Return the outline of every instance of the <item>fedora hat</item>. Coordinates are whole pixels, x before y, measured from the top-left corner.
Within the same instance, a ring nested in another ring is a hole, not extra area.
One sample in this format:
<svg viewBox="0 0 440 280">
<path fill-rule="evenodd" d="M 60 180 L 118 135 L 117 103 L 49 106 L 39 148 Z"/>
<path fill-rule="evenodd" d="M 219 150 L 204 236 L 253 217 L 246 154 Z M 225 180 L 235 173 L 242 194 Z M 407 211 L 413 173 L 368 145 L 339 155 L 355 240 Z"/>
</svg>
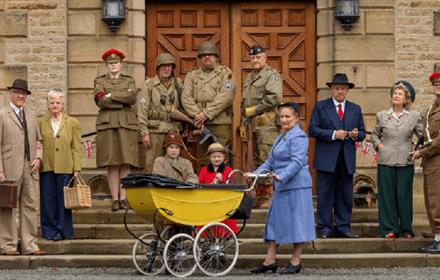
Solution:
<svg viewBox="0 0 440 280">
<path fill-rule="evenodd" d="M 349 89 L 354 88 L 355 85 L 354 84 L 349 82 L 347 77 L 346 74 L 342 73 L 338 73 L 336 74 L 335 74 L 332 81 L 325 84 L 329 87 L 330 87 L 334 84 L 341 84 L 348 85 Z"/>
<path fill-rule="evenodd" d="M 8 90 L 15 89 L 23 90 L 24 91 L 29 95 L 31 94 L 31 91 L 28 90 L 28 85 L 27 81 L 20 79 L 15 79 L 12 85 L 13 86 L 7 87 Z"/>
</svg>

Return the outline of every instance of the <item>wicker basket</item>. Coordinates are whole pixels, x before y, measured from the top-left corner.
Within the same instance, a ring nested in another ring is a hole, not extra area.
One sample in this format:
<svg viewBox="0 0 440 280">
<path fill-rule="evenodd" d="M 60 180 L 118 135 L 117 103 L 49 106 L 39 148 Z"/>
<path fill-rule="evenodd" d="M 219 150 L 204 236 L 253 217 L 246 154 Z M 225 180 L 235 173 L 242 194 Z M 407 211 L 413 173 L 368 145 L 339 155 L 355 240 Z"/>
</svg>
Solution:
<svg viewBox="0 0 440 280">
<path fill-rule="evenodd" d="M 83 209 L 92 207 L 91 195 L 91 191 L 90 186 L 85 183 L 82 177 L 79 175 L 77 176 L 73 176 L 68 185 L 64 187 L 64 204 L 66 209 L 73 209 L 71 210 Z M 72 180 L 76 177 L 78 182 L 75 187 L 70 187 Z"/>
</svg>

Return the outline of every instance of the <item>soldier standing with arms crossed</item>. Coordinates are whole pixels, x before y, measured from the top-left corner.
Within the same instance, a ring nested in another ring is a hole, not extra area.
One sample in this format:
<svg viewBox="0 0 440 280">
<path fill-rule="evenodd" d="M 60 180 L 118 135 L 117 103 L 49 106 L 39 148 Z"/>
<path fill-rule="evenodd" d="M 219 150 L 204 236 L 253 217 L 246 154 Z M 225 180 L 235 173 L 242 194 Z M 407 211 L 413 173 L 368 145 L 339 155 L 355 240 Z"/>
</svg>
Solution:
<svg viewBox="0 0 440 280">
<path fill-rule="evenodd" d="M 216 137 L 218 142 L 224 146 L 229 148 L 231 141 L 232 107 L 235 91 L 235 85 L 232 78 L 232 72 L 229 68 L 218 64 L 219 54 L 217 46 L 211 42 L 207 41 L 201 43 L 198 49 L 198 58 L 201 66 L 188 73 L 185 79 L 184 88 L 182 95 L 182 105 L 188 116 L 194 118 L 196 127 L 200 128 L 205 125 Z M 202 155 L 205 157 L 203 163 L 207 165 L 207 158 L 205 155 L 210 142 L 198 147 L 198 155 Z"/>
<path fill-rule="evenodd" d="M 129 76 L 121 74 L 122 60 L 126 57 L 121 51 L 114 49 L 110 49 L 103 54 L 102 58 L 106 63 L 108 73 L 95 79 L 95 102 L 100 109 L 96 121 L 97 136 L 96 140 L 97 152 L 96 160 L 98 168 L 107 167 L 108 177 L 108 182 L 112 198 L 112 211 L 116 211 L 120 209 L 126 209 L 128 206 L 125 197 L 125 192 L 120 183 L 120 179 L 128 175 L 131 166 L 138 167 L 138 128 L 137 119 L 132 107 L 136 101 L 136 94 L 137 92 L 134 79 Z"/>
<path fill-rule="evenodd" d="M 180 96 L 183 89 L 183 83 L 181 79 L 175 78 L 173 72 L 176 66 L 174 57 L 169 53 L 161 53 L 156 59 L 156 67 L 157 75 L 146 80 L 143 88 L 139 96 L 138 103 L 138 121 L 144 147 L 146 152 L 141 152 L 145 158 L 145 162 L 144 173 L 151 173 L 153 168 L 153 163 L 156 158 L 163 155 L 162 145 L 168 133 L 175 132 L 181 128 L 181 123 L 170 121 L 169 113 L 174 109 L 180 109 Z"/>
<path fill-rule="evenodd" d="M 242 138 L 254 137 L 256 144 L 254 148 L 256 157 L 253 159 L 249 158 L 246 160 L 254 160 L 256 166 L 260 165 L 267 160 L 270 149 L 279 133 L 278 113 L 277 107 L 282 103 L 282 81 L 278 72 L 272 68 L 267 63 L 267 58 L 265 50 L 260 45 L 253 45 L 250 50 L 250 58 L 253 70 L 247 77 L 243 86 L 242 116 L 242 120 L 240 128 L 240 135 Z M 255 206 L 268 209 L 272 193 L 272 187 L 270 181 L 256 186 L 257 197 Z M 252 135 L 247 135 L 247 127 L 249 124 L 252 129 Z"/>
</svg>

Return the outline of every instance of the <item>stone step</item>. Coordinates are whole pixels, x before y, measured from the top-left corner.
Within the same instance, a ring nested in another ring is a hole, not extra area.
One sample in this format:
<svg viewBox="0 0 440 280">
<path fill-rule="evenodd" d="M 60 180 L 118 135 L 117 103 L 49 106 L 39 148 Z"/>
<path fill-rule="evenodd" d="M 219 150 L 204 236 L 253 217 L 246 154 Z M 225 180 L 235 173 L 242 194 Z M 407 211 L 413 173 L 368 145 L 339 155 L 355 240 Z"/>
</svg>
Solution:
<svg viewBox="0 0 440 280">
<path fill-rule="evenodd" d="M 320 239 L 307 243 L 304 252 L 311 254 L 340 254 L 367 253 L 418 252 L 420 248 L 430 244 L 433 240 L 422 238 L 415 238 L 411 240 L 401 239 L 390 240 L 382 238 L 361 238 L 359 239 Z M 48 241 L 40 241 L 39 244 L 42 249 L 47 250 L 49 254 L 58 255 L 62 255 L 66 254 L 71 255 L 77 254 L 80 255 L 86 253 L 93 255 L 120 255 L 131 254 L 132 249 L 135 239 L 108 239 L 90 240 L 82 239 L 80 240 L 68 240 L 56 242 Z M 260 239 L 240 239 L 240 253 L 248 255 L 257 255 L 264 254 L 266 250 L 266 244 Z M 292 251 L 290 246 L 280 246 L 279 253 L 284 254 L 288 254 Z"/>
<path fill-rule="evenodd" d="M 440 255 L 433 255 L 417 253 L 388 253 L 362 254 L 302 254 L 302 261 L 304 269 L 313 268 L 375 268 L 380 267 L 384 268 L 395 267 L 436 267 L 440 266 Z M 46 256 L 19 256 L 15 257 L 7 256 L 0 256 L 0 269 L 25 269 L 43 267 L 53 267 L 57 268 L 64 267 L 132 267 L 134 276 L 136 272 L 130 255 L 48 255 Z M 262 262 L 264 255 L 251 255 L 241 254 L 234 268 L 241 269 L 248 269 L 254 267 Z M 280 267 L 284 267 L 289 261 L 291 256 L 287 254 L 278 254 L 277 260 Z M 196 275 L 200 275 L 200 271 L 196 271 Z"/>
<path fill-rule="evenodd" d="M 74 212 L 74 224 L 119 224 L 123 223 L 124 211 L 111 212 L 110 207 L 96 207 L 89 209 L 79 210 Z M 352 223 L 362 222 L 377 222 L 378 218 L 376 208 L 371 208 L 369 209 L 354 209 L 353 212 Z M 267 209 L 253 209 L 251 218 L 248 221 L 248 223 L 255 224 L 261 224 L 265 223 L 267 213 Z M 147 220 L 135 214 L 131 209 L 127 214 L 127 220 L 129 224 L 142 224 L 147 223 Z"/>
<path fill-rule="evenodd" d="M 118 239 L 127 238 L 133 238 L 126 230 L 123 224 L 74 224 L 74 239 L 110 239 L 114 238 Z M 353 233 L 358 234 L 362 237 L 378 237 L 378 223 L 352 223 L 352 229 Z M 262 238 L 264 231 L 265 224 L 247 224 L 243 232 L 240 234 L 240 238 Z M 129 224 L 129 229 L 135 234 L 139 236 L 140 235 L 147 232 L 151 232 L 153 228 L 151 224 Z M 416 236 L 422 236 L 422 232 L 427 232 L 431 230 L 427 222 L 424 223 L 415 223 L 413 226 L 414 232 Z"/>
</svg>

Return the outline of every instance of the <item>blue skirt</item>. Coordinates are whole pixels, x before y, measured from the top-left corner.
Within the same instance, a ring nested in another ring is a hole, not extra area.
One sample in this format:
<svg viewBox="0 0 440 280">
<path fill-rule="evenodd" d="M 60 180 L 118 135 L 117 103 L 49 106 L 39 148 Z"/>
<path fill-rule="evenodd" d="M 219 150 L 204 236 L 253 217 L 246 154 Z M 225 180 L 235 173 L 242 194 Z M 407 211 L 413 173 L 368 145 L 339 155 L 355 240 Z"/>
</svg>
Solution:
<svg viewBox="0 0 440 280">
<path fill-rule="evenodd" d="M 280 192 L 274 191 L 267 218 L 264 239 L 266 241 L 273 241 L 277 244 L 285 244 L 300 243 L 315 240 L 316 238 L 312 195 L 312 188 L 304 188 L 300 189 L 296 189 Z"/>
</svg>

